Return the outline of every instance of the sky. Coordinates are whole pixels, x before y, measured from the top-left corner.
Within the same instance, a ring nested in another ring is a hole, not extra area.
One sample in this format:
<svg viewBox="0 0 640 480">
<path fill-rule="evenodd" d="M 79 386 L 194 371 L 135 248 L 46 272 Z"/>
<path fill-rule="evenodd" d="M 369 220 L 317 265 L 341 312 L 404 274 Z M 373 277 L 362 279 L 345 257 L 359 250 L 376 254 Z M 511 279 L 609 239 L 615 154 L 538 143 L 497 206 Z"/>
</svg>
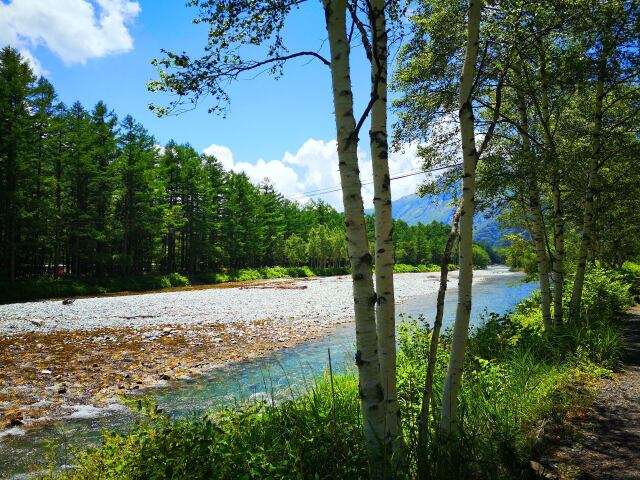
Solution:
<svg viewBox="0 0 640 480">
<path fill-rule="evenodd" d="M 245 172 L 256 184 L 267 176 L 284 195 L 295 200 L 322 199 L 342 210 L 339 191 L 314 197 L 303 193 L 339 186 L 339 178 L 329 69 L 318 61 L 296 60 L 287 65 L 283 76 L 277 80 L 265 73 L 253 78 L 247 77 L 229 87 L 231 105 L 225 117 L 208 114 L 206 100 L 193 110 L 181 115 L 159 118 L 147 108 L 150 103 L 168 104 L 168 97 L 147 91 L 146 82 L 158 77 L 150 60 L 161 56 L 161 49 L 196 54 L 206 45 L 207 25 L 193 25 L 198 10 L 184 6 L 187 0 L 0 0 L 0 46 L 9 45 L 19 49 L 36 71 L 50 79 L 63 103 L 71 104 L 78 99 L 87 109 L 102 99 L 121 118 L 129 114 L 144 125 L 161 145 L 172 139 L 180 143 L 189 143 L 199 151 L 215 155 L 227 169 Z M 289 17 L 285 30 L 285 38 L 290 51 L 322 48 L 327 57 L 326 33 L 320 1 L 311 0 Z M 368 100 L 369 64 L 360 49 L 354 49 L 352 56 L 352 76 L 357 114 L 363 110 Z M 391 175 L 414 170 L 420 166 L 415 156 L 415 145 L 409 145 L 403 151 L 390 155 Z M 372 177 L 366 124 L 362 129 L 359 153 L 362 180 L 365 184 Z M 391 187 L 394 199 L 413 192 L 421 177 L 417 175 L 394 181 Z M 364 185 L 363 190 L 366 206 L 371 207 L 372 185 Z"/>
</svg>

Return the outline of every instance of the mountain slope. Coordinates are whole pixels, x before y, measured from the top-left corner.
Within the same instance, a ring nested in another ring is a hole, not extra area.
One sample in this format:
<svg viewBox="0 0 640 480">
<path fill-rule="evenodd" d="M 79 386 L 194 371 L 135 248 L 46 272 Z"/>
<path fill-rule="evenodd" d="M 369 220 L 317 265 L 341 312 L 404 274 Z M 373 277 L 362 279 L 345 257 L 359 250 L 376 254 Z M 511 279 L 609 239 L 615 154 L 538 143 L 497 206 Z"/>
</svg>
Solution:
<svg viewBox="0 0 640 480">
<path fill-rule="evenodd" d="M 426 196 L 422 198 L 415 194 L 404 196 L 394 201 L 392 205 L 394 219 L 402 220 L 410 224 L 422 223 L 427 224 L 433 221 L 437 221 L 450 224 L 454 213 L 455 207 L 452 203 L 452 198 L 449 194 L 439 193 L 441 194 Z M 500 228 L 495 218 L 486 218 L 483 213 L 476 213 L 474 220 L 474 241 L 485 241 L 493 245 L 497 245 L 500 241 L 501 236 L 505 233 Z M 372 213 L 371 210 L 366 213 Z"/>
</svg>

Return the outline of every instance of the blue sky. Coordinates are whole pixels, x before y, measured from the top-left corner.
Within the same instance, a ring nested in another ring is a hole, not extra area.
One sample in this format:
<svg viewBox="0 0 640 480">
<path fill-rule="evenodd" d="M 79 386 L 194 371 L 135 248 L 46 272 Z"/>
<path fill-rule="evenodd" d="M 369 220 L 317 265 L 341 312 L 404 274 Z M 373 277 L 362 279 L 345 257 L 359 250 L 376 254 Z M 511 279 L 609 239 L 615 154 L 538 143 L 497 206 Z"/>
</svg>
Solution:
<svg viewBox="0 0 640 480">
<path fill-rule="evenodd" d="M 328 68 L 317 61 L 297 60 L 287 66 L 283 77 L 277 81 L 265 73 L 256 78 L 243 80 L 230 87 L 231 105 L 226 118 L 208 114 L 205 102 L 197 110 L 166 118 L 157 118 L 146 106 L 151 102 L 164 103 L 162 95 L 147 92 L 145 83 L 157 75 L 149 61 L 160 54 L 161 48 L 197 54 L 206 43 L 206 26 L 190 23 L 198 12 L 178 0 L 1 0 L 0 5 L 0 44 L 9 43 L 23 51 L 54 85 L 61 100 L 68 104 L 78 100 L 89 108 L 101 99 L 120 116 L 131 114 L 147 128 L 162 145 L 172 138 L 181 143 L 188 142 L 200 151 L 206 150 L 218 156 L 228 168 L 246 171 L 255 182 L 268 175 L 285 194 L 295 197 L 300 192 L 333 186 L 339 183 L 334 143 L 335 129 Z M 285 31 L 290 50 L 318 49 L 326 35 L 320 2 L 311 0 L 290 17 Z M 357 111 L 361 111 L 367 101 L 369 66 L 362 52 L 354 49 L 352 56 L 352 72 Z M 391 172 L 412 170 L 418 164 L 413 157 L 413 149 L 392 158 Z M 364 181 L 369 173 L 366 129 L 362 129 L 361 158 Z M 396 197 L 414 191 L 416 176 L 398 185 Z M 322 197 L 338 206 L 339 194 Z"/>
</svg>

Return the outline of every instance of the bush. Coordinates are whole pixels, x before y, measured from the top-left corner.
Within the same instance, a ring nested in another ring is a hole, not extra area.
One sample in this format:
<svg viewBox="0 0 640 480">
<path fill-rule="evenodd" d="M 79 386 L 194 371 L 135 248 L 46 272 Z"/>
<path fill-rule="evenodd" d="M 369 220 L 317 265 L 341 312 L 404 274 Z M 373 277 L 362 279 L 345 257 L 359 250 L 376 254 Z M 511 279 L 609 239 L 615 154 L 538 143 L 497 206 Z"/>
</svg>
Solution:
<svg viewBox="0 0 640 480">
<path fill-rule="evenodd" d="M 283 267 L 276 266 L 274 267 L 268 267 L 264 268 L 259 271 L 263 279 L 268 279 L 284 278 L 290 276 L 288 269 Z"/>
<path fill-rule="evenodd" d="M 291 277 L 297 278 L 301 278 L 312 277 L 316 275 L 308 266 L 304 266 L 300 267 L 287 267 L 288 275 Z"/>
<path fill-rule="evenodd" d="M 440 266 L 431 264 L 427 265 L 422 264 L 414 266 L 415 265 L 401 264 L 394 264 L 394 273 L 412 273 L 435 272 L 440 271 Z"/>
<path fill-rule="evenodd" d="M 473 244 L 472 248 L 473 254 L 473 264 L 475 268 L 483 269 L 487 268 L 491 261 L 488 253 L 479 245 Z"/>
<path fill-rule="evenodd" d="M 190 282 L 188 278 L 178 273 L 173 272 L 175 273 L 170 274 L 168 278 L 169 278 L 169 282 L 172 287 L 175 287 L 186 286 L 190 285 Z"/>
<path fill-rule="evenodd" d="M 593 380 L 609 373 L 621 357 L 621 337 L 614 317 L 626 304 L 628 284 L 614 278 L 615 287 L 607 288 L 604 278 L 613 279 L 611 272 L 592 271 L 584 289 L 594 311 L 602 309 L 598 322 L 589 326 L 568 325 L 548 333 L 542 327 L 539 295 L 534 295 L 519 304 L 512 315 L 487 315 L 484 323 L 472 333 L 467 350 L 463 385 L 460 394 L 460 428 L 457 437 L 443 438 L 437 431 L 440 403 L 436 395 L 426 450 L 417 450 L 417 429 L 430 333 L 422 318 L 405 321 L 399 325 L 398 396 L 403 412 L 403 427 L 407 444 L 407 477 L 414 478 L 417 456 L 426 460 L 430 479 L 473 479 L 524 478 L 537 437 L 548 419 L 561 419 L 570 409 L 586 404 L 591 398 Z M 97 478 L 120 479 L 333 478 L 367 478 L 367 469 L 358 399 L 358 378 L 350 369 L 344 376 L 318 378 L 300 397 L 279 403 L 269 402 L 251 403 L 224 409 L 199 417 L 171 420 L 150 403 L 140 400 L 133 403 L 147 414 L 127 435 L 105 432 L 102 447 L 86 451 L 78 458 L 75 470 L 61 473 L 56 477 L 80 480 Z M 442 335 L 434 376 L 434 392 L 441 392 L 448 361 L 450 333 Z"/>
<path fill-rule="evenodd" d="M 628 278 L 621 272 L 606 269 L 596 266 L 590 266 L 585 275 L 581 306 L 580 319 L 581 324 L 600 323 L 605 322 L 622 312 L 634 302 L 631 293 L 631 284 Z M 573 288 L 573 280 L 566 283 L 564 294 L 564 301 L 568 306 Z"/>
</svg>

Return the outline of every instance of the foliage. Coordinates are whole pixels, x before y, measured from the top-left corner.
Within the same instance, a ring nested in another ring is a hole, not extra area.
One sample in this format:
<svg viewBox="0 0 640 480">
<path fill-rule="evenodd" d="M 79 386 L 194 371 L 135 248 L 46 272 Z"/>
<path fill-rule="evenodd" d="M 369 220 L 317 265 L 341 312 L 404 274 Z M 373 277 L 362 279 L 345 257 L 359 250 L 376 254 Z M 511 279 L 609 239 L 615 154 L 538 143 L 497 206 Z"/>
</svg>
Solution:
<svg viewBox="0 0 640 480">
<path fill-rule="evenodd" d="M 584 282 L 585 284 L 582 296 L 581 309 L 578 321 L 581 325 L 588 326 L 592 324 L 599 324 L 631 305 L 633 300 L 630 292 L 632 285 L 622 273 L 597 266 L 591 264 L 586 273 Z M 570 280 L 565 287 L 565 298 L 570 297 L 573 284 Z"/>
<path fill-rule="evenodd" d="M 504 237 L 507 244 L 505 248 L 505 261 L 512 269 L 524 271 L 528 277 L 534 276 L 537 272 L 537 260 L 535 250 L 531 242 L 520 235 L 513 234 L 509 234 Z"/>
<path fill-rule="evenodd" d="M 594 379 L 610 374 L 620 360 L 622 340 L 615 318 L 627 304 L 629 283 L 616 272 L 592 270 L 584 290 L 604 312 L 588 327 L 568 324 L 554 333 L 542 329 L 539 294 L 519 303 L 513 314 L 487 316 L 470 338 L 461 397 L 461 430 L 456 438 L 444 438 L 438 433 L 439 401 L 435 401 L 426 451 L 417 451 L 417 427 L 430 331 L 422 318 L 405 320 L 399 327 L 398 385 L 407 449 L 407 470 L 398 474 L 414 476 L 417 455 L 426 456 L 430 479 L 476 478 L 480 479 L 521 478 L 528 468 L 528 460 L 547 420 L 560 421 L 569 410 L 586 405 L 591 399 Z M 151 404 L 140 401 L 135 406 L 147 412 L 127 436 L 105 431 L 102 448 L 87 450 L 77 458 L 77 468 L 53 477 L 70 479 L 271 478 L 367 478 L 367 470 L 359 411 L 357 377 L 350 369 L 345 375 L 319 378 L 301 396 L 282 402 L 266 401 L 227 408 L 199 417 L 171 420 Z M 442 336 L 435 371 L 435 393 L 440 391 L 448 360 L 449 332 Z M 611 287 L 607 289 L 605 279 L 611 279 Z"/>
<path fill-rule="evenodd" d="M 429 264 L 431 265 L 409 265 L 400 263 L 396 263 L 394 266 L 394 273 L 405 273 L 432 272 L 436 272 L 440 270 L 440 266 Z"/>
<path fill-rule="evenodd" d="M 302 205 L 282 197 L 267 179 L 255 186 L 244 173 L 226 171 L 215 157 L 198 153 L 192 146 L 171 141 L 159 148 L 151 134 L 129 115 L 120 122 L 102 101 L 89 113 L 78 101 L 69 108 L 57 102 L 54 87 L 43 79 L 36 81 L 19 52 L 4 48 L 0 66 L 7 82 L 20 91 L 29 109 L 11 113 L 21 115 L 17 155 L 8 162 L 2 156 L 1 168 L 18 169 L 19 177 L 5 170 L 3 178 L 17 177 L 17 184 L 0 186 L 3 207 L 0 213 L 0 235 L 5 242 L 10 223 L 16 235 L 0 256 L 0 269 L 7 280 L 24 279 L 28 291 L 7 292 L 3 301 L 112 291 L 118 284 L 128 291 L 177 286 L 170 278 L 156 279 L 157 275 L 176 272 L 211 283 L 292 276 L 276 266 L 297 267 L 308 265 L 319 274 L 346 273 L 347 260 L 343 215 L 323 201 L 312 201 Z M 397 261 L 413 265 L 438 264 L 450 228 L 441 223 L 410 225 L 396 220 L 394 234 Z M 39 294 L 30 287 L 38 276 Z M 122 276 L 148 277 L 125 282 Z M 373 236 L 373 217 L 366 218 Z M 300 271 L 294 276 L 309 276 L 309 272 Z M 9 89 L 0 91 L 1 102 Z M 40 132 L 37 138 L 30 137 L 35 129 Z M 276 269 L 257 272 L 262 266 Z"/>
<path fill-rule="evenodd" d="M 473 244 L 473 264 L 475 268 L 486 269 L 491 262 L 491 258 L 484 248 L 477 244 Z"/>
</svg>

